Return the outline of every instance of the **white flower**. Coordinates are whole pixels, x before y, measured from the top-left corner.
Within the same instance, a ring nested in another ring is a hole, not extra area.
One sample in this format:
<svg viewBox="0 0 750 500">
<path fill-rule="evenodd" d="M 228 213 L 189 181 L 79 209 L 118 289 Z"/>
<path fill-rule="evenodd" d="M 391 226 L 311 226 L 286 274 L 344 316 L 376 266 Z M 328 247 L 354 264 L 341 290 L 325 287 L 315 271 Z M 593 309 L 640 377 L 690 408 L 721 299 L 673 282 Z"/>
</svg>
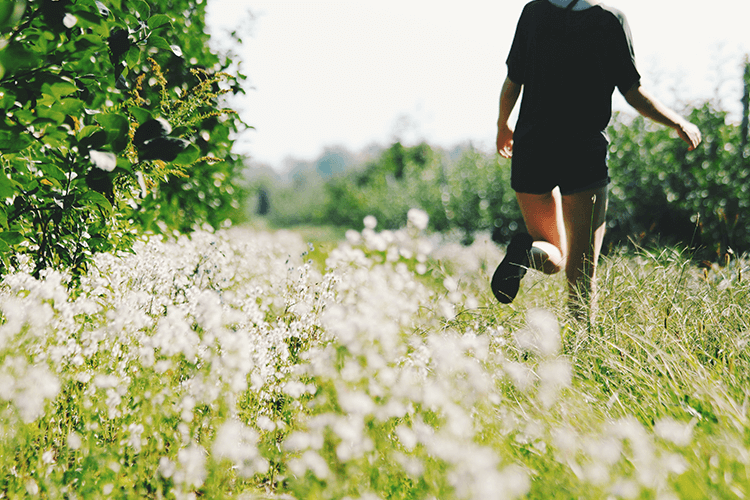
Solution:
<svg viewBox="0 0 750 500">
<path fill-rule="evenodd" d="M 352 245 L 358 245 L 361 241 L 361 237 L 360 233 L 352 229 L 350 229 L 346 231 L 345 236 L 347 241 Z"/>
<path fill-rule="evenodd" d="M 514 337 L 520 349 L 532 351 L 543 356 L 552 356 L 557 354 L 560 348 L 561 341 L 558 322 L 553 314 L 547 311 L 540 309 L 533 309 L 528 312 L 527 319 L 527 327 L 514 333 Z"/>
<path fill-rule="evenodd" d="M 424 210 L 413 208 L 408 211 L 407 216 L 408 223 L 412 225 L 419 230 L 425 230 L 428 224 L 429 220 L 428 214 Z"/>
<path fill-rule="evenodd" d="M 243 477 L 250 477 L 257 472 L 266 472 L 268 464 L 259 454 L 257 447 L 258 433 L 249 427 L 236 420 L 229 419 L 219 428 L 211 451 L 216 457 L 230 460 L 235 466 L 239 475 Z M 264 417 L 271 423 L 269 418 Z"/>
<path fill-rule="evenodd" d="M 79 450 L 82 445 L 82 440 L 80 436 L 75 432 L 71 432 L 68 436 L 67 442 L 68 446 L 71 450 Z"/>
<path fill-rule="evenodd" d="M 176 467 L 174 463 L 166 457 L 161 457 L 159 461 L 158 471 L 161 476 L 167 479 L 171 478 L 174 474 L 176 470 Z"/>
<path fill-rule="evenodd" d="M 395 430 L 398 437 L 401 443 L 408 451 L 412 451 L 418 442 L 417 434 L 413 430 L 408 427 L 404 425 L 398 425 Z"/>
<path fill-rule="evenodd" d="M 179 468 L 174 474 L 176 482 L 190 488 L 197 488 L 202 486 L 207 476 L 207 472 L 205 467 L 206 459 L 206 451 L 201 447 L 193 442 L 189 447 L 179 450 L 178 455 Z"/>
<path fill-rule="evenodd" d="M 524 391 L 528 389 L 532 385 L 534 378 L 533 373 L 529 367 L 522 363 L 508 362 L 503 365 L 503 369 L 510 378 L 512 382 L 519 390 Z"/>
<path fill-rule="evenodd" d="M 365 217 L 363 221 L 365 228 L 372 230 L 377 226 L 377 220 L 374 216 L 370 215 L 369 215 Z"/>
<path fill-rule="evenodd" d="M 261 430 L 270 431 L 274 431 L 276 428 L 276 424 L 268 417 L 262 414 L 257 420 L 257 425 Z"/>
<path fill-rule="evenodd" d="M 687 446 L 691 443 L 693 426 L 668 417 L 659 420 L 655 423 L 654 430 L 656 435 L 663 439 L 671 442 L 679 446 Z"/>
</svg>

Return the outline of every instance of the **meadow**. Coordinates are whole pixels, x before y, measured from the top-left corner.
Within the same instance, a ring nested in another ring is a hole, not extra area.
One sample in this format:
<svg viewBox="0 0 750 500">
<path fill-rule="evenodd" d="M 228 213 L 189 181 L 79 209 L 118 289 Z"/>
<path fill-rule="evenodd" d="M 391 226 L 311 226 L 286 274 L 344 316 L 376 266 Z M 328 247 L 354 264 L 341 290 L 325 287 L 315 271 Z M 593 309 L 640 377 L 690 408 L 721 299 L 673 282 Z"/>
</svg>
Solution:
<svg viewBox="0 0 750 500">
<path fill-rule="evenodd" d="M 375 218 L 367 218 L 361 231 L 349 230 L 338 246 L 324 252 L 290 231 L 265 232 L 244 228 L 198 231 L 189 236 L 140 238 L 128 255 L 98 254 L 78 286 L 68 287 L 71 276 L 51 270 L 34 279 L 29 261 L 4 277 L 0 289 L 0 498 L 199 498 L 358 499 L 743 498 L 750 489 L 748 416 L 750 315 L 747 260 L 700 270 L 679 250 L 616 252 L 602 259 L 599 315 L 590 323 L 581 323 L 566 315 L 562 277 L 529 273 L 513 306 L 495 304 L 486 282 L 503 252 L 484 236 L 467 247 L 425 234 L 426 213 L 412 210 L 406 228 L 379 232 Z"/>
</svg>

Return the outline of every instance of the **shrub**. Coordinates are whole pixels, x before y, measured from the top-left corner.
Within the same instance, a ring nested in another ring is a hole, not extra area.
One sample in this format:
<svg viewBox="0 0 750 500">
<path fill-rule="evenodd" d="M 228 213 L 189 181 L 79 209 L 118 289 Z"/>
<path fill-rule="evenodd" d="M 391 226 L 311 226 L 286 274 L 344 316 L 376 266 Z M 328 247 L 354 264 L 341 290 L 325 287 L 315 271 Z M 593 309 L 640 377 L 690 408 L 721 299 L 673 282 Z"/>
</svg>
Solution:
<svg viewBox="0 0 750 500">
<path fill-rule="evenodd" d="M 204 221 L 217 226 L 228 213 L 235 169 L 230 161 L 216 168 L 214 155 L 227 156 L 231 142 L 228 134 L 237 127 L 237 119 L 230 111 L 218 109 L 220 94 L 238 91 L 238 79 L 220 71 L 232 62 L 209 51 L 203 20 L 205 3 L 193 0 L 111 2 L 108 6 L 94 0 L 9 2 L 13 15 L 0 12 L 4 40 L 0 49 L 0 108 L 5 116 L 0 123 L 0 260 L 0 273 L 10 268 L 17 253 L 33 256 L 36 275 L 49 266 L 66 266 L 81 274 L 96 252 L 129 249 L 139 228 L 158 229 L 153 222 L 162 219 L 161 229 L 186 229 Z"/>
<path fill-rule="evenodd" d="M 647 125 L 641 116 L 628 123 L 616 116 L 610 131 L 611 141 L 610 170 L 613 181 L 612 185 L 608 239 L 613 242 L 623 242 L 630 238 L 645 246 L 657 242 L 704 248 L 701 254 L 704 258 L 721 257 L 730 249 L 737 254 L 750 250 L 750 236 L 733 229 L 747 226 L 744 222 L 750 202 L 747 180 L 750 175 L 750 161 L 740 153 L 741 140 L 739 127 L 727 123 L 726 112 L 715 109 L 709 102 L 690 112 L 690 120 L 703 131 L 704 141 L 698 149 L 689 153 L 683 142 L 666 128 Z"/>
</svg>

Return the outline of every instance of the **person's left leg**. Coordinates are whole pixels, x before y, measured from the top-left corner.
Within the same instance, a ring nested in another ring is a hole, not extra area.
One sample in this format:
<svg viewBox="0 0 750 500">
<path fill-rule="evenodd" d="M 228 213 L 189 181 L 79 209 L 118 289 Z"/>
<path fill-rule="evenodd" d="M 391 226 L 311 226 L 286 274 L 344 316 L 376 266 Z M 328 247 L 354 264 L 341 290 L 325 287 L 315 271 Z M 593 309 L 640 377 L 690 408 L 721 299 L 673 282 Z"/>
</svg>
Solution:
<svg viewBox="0 0 750 500">
<path fill-rule="evenodd" d="M 517 200 L 528 232 L 533 241 L 530 267 L 548 274 L 554 274 L 565 268 L 566 254 L 566 239 L 564 223 L 562 216 L 562 204 L 559 189 L 555 189 L 545 194 L 538 194 L 516 193 Z"/>
<path fill-rule="evenodd" d="M 529 267 L 552 275 L 565 267 L 565 238 L 560 196 L 558 188 L 548 193 L 542 194 L 517 193 L 517 198 L 526 226 L 528 233 L 517 233 L 512 239 L 506 251 L 506 255 L 494 273 L 491 282 L 492 291 L 499 302 L 507 304 L 513 301 L 519 289 L 520 282 Z"/>
</svg>

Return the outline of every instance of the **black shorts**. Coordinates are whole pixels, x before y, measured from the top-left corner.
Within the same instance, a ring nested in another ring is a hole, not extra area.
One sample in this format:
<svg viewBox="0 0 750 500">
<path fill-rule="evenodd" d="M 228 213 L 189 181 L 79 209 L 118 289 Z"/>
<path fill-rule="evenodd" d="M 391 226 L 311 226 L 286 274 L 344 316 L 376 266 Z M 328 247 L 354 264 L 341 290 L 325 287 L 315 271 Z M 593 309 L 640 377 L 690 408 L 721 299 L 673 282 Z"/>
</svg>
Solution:
<svg viewBox="0 0 750 500">
<path fill-rule="evenodd" d="M 606 186 L 610 181 L 607 168 L 608 142 L 604 136 L 599 135 L 594 137 L 562 140 L 542 140 L 526 137 L 514 142 L 511 172 L 511 186 L 516 192 L 531 194 L 547 194 L 559 185 L 561 194 L 567 195 Z"/>
</svg>

